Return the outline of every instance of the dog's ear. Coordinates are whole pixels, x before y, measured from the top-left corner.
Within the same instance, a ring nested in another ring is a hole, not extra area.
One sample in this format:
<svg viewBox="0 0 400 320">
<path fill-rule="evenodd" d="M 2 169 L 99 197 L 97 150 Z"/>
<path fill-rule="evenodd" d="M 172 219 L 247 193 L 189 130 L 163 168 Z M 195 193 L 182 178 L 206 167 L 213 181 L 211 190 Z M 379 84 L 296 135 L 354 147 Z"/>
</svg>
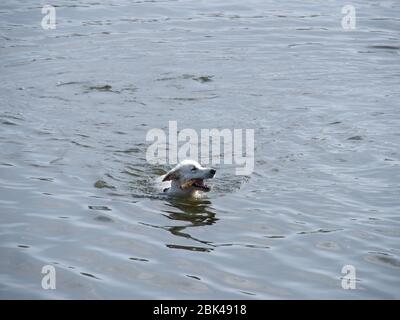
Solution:
<svg viewBox="0 0 400 320">
<path fill-rule="evenodd" d="M 165 176 L 162 181 L 164 182 L 165 181 L 175 180 L 179 179 L 179 173 L 178 171 L 173 169 L 174 170 L 169 171 Z"/>
</svg>

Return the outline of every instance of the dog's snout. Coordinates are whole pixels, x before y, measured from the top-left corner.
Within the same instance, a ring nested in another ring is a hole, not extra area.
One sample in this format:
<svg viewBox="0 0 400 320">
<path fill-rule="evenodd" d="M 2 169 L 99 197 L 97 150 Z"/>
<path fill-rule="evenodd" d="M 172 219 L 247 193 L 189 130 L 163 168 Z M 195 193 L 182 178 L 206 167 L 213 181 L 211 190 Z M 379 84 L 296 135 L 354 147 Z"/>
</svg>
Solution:
<svg viewBox="0 0 400 320">
<path fill-rule="evenodd" d="M 214 176 L 215 175 L 216 171 L 215 169 L 210 169 L 210 173 Z"/>
</svg>

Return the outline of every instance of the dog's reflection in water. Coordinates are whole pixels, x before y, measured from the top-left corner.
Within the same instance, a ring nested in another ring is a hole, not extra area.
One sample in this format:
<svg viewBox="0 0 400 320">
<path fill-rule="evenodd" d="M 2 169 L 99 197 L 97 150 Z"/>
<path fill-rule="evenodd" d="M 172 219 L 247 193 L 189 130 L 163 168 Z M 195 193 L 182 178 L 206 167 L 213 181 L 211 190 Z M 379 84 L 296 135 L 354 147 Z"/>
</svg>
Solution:
<svg viewBox="0 0 400 320">
<path fill-rule="evenodd" d="M 194 251 L 199 251 L 208 252 L 213 250 L 214 245 L 209 241 L 198 239 L 190 235 L 187 228 L 195 227 L 199 227 L 211 225 L 217 222 L 218 220 L 209 200 L 201 199 L 192 200 L 184 199 L 168 199 L 166 203 L 168 207 L 163 215 L 167 218 L 172 220 L 186 222 L 184 226 L 168 226 L 160 227 L 168 231 L 173 235 L 186 238 L 207 246 L 185 246 L 181 245 L 167 244 L 168 248 L 182 249 Z"/>
</svg>

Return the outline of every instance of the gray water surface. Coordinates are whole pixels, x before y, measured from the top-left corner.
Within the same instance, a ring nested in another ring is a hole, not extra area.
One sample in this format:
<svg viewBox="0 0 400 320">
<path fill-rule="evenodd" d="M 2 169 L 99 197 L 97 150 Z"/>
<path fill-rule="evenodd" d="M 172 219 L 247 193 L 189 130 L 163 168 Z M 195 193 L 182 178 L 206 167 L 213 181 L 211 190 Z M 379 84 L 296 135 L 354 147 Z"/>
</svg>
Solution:
<svg viewBox="0 0 400 320">
<path fill-rule="evenodd" d="M 189 299 L 400 298 L 400 113 L 400 2 L 352 0 L 357 14 L 356 30 L 346 31 L 341 27 L 343 1 L 238 1 L 51 1 L 57 11 L 57 29 L 42 30 L 42 1 L 20 1 L 2 0 L 0 8 L 0 298 L 46 298 L 111 299 L 182 298 Z M 236 176 L 232 165 L 218 164 L 212 192 L 199 201 L 166 198 L 158 193 L 156 179 L 170 169 L 170 165 L 151 165 L 146 160 L 146 133 L 152 128 L 167 129 L 169 120 L 177 120 L 179 129 L 226 128 L 253 128 L 255 132 L 255 168 L 250 176 Z M 52 264 L 56 271 L 57 290 L 43 290 L 41 268 Z M 356 270 L 356 290 L 342 289 L 342 268 L 351 264 Z"/>
</svg>

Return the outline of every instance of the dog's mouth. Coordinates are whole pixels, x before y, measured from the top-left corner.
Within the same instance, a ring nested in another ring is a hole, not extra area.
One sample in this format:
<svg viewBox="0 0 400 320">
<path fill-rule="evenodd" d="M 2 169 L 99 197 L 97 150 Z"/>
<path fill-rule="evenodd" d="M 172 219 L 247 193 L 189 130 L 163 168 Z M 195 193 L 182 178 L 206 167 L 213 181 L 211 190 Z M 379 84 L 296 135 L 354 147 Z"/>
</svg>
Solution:
<svg viewBox="0 0 400 320">
<path fill-rule="evenodd" d="M 195 188 L 204 192 L 208 192 L 212 189 L 210 187 L 205 184 L 203 179 L 193 179 L 191 180 L 190 180 L 181 185 L 182 189 L 185 189 L 191 187 Z"/>
</svg>

